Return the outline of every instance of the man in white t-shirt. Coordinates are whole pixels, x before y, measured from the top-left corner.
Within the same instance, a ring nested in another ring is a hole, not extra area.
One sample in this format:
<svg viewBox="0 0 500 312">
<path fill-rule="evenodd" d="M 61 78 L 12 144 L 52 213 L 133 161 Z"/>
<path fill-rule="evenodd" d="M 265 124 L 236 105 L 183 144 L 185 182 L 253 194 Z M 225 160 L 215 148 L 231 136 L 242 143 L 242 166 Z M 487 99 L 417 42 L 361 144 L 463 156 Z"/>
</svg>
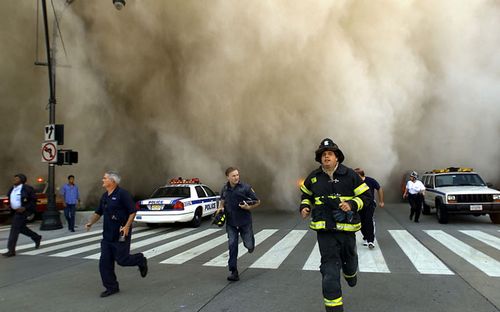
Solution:
<svg viewBox="0 0 500 312">
<path fill-rule="evenodd" d="M 412 171 L 410 175 L 410 180 L 407 182 L 404 194 L 403 193 L 403 198 L 408 198 L 411 210 L 409 219 L 412 220 L 414 215 L 415 217 L 414 221 L 417 223 L 419 222 L 419 219 L 422 208 L 423 201 L 424 199 L 425 187 L 422 182 L 418 178 L 418 174 L 416 171 Z"/>
</svg>

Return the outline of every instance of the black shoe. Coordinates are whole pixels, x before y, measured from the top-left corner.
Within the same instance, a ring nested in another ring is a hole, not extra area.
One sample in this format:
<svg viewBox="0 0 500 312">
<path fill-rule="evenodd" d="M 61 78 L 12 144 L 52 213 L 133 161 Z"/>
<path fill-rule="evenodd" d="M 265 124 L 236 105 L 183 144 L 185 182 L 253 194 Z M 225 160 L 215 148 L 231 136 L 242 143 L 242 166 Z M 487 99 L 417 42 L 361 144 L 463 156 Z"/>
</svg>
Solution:
<svg viewBox="0 0 500 312">
<path fill-rule="evenodd" d="M 107 290 L 103 291 L 100 295 L 100 297 L 107 297 L 119 292 L 119 289 L 115 289 L 117 290 Z"/>
<path fill-rule="evenodd" d="M 227 278 L 228 281 L 239 281 L 239 275 L 237 270 L 233 271 L 232 271 L 230 275 Z"/>
<path fill-rule="evenodd" d="M 145 278 L 148 272 L 147 258 L 144 257 L 144 260 L 142 265 L 139 265 L 139 269 L 141 277 Z"/>
<path fill-rule="evenodd" d="M 356 275 L 352 277 L 345 277 L 345 279 L 350 287 L 352 287 L 356 286 L 357 282 L 357 275 Z"/>
<path fill-rule="evenodd" d="M 419 223 L 419 220 L 416 220 L 413 222 L 418 223 Z"/>
<path fill-rule="evenodd" d="M 410 214 L 409 219 L 412 220 L 413 218 L 413 214 Z"/>
<path fill-rule="evenodd" d="M 248 249 L 248 253 L 253 253 L 253 252 L 255 248 L 255 247 Z"/>
<path fill-rule="evenodd" d="M 16 255 L 16 253 L 14 252 L 10 252 L 11 251 L 1 254 L 5 257 L 12 257 Z"/>
<path fill-rule="evenodd" d="M 40 234 L 39 236 L 35 241 L 35 249 L 39 249 L 42 237 Z"/>
</svg>

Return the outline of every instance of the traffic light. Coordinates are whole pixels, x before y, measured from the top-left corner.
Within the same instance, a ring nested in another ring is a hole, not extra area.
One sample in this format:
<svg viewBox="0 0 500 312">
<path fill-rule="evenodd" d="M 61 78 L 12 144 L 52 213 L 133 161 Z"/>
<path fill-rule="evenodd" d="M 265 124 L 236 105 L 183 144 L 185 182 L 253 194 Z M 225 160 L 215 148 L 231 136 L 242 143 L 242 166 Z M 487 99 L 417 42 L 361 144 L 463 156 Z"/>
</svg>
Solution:
<svg viewBox="0 0 500 312">
<path fill-rule="evenodd" d="M 75 163 L 78 163 L 78 152 L 76 151 L 60 149 L 58 150 L 57 161 L 57 165 L 71 165 Z"/>
</svg>

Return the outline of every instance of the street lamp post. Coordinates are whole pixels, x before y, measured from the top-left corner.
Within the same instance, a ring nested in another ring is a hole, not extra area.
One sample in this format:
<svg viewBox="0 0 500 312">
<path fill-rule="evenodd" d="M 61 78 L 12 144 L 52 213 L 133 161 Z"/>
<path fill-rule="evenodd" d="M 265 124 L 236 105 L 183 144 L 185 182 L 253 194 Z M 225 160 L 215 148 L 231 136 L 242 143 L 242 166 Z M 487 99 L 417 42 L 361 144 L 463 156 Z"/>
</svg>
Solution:
<svg viewBox="0 0 500 312">
<path fill-rule="evenodd" d="M 55 193 L 55 163 L 48 163 L 48 171 L 47 210 L 43 215 L 42 223 L 40 229 L 43 230 L 53 230 L 62 228 L 62 224 L 59 213 L 56 208 Z M 55 107 L 56 103 L 55 88 L 55 75 L 53 65 L 53 57 L 49 40 L 47 15 L 46 0 L 41 0 L 42 2 L 43 19 L 45 36 L 45 40 L 49 81 L 49 124 L 55 124 Z"/>
<path fill-rule="evenodd" d="M 47 12 L 46 0 L 41 0 L 42 6 L 44 29 L 48 71 L 49 85 L 49 125 L 55 125 L 56 86 L 55 73 L 55 52 L 51 49 L 50 45 L 48 29 Z M 48 167 L 48 179 L 47 202 L 47 209 L 44 213 L 40 230 L 53 230 L 62 228 L 62 224 L 59 212 L 57 210 L 55 196 L 55 167 L 56 163 L 49 162 Z M 70 161 L 66 159 L 62 161 L 58 160 L 57 164 L 71 165 L 73 162 L 77 162 L 77 153 L 70 150 L 62 150 L 62 152 L 70 152 Z M 120 10 L 125 6 L 127 0 L 112 0 L 112 2 L 117 9 Z M 71 4 L 74 0 L 66 0 L 67 5 Z M 53 47 L 55 50 L 55 41 Z M 59 151 L 55 151 L 57 152 L 59 158 Z M 57 16 L 53 17 L 57 19 Z"/>
</svg>

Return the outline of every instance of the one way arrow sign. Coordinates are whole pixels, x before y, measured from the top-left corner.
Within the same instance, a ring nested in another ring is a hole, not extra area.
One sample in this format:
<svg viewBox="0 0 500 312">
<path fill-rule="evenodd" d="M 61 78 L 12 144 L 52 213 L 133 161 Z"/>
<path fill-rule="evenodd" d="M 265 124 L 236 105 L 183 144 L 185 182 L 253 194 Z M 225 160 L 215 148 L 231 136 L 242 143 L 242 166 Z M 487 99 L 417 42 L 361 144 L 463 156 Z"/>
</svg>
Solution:
<svg viewBox="0 0 500 312">
<path fill-rule="evenodd" d="M 45 141 L 54 141 L 55 139 L 55 124 L 50 124 L 45 126 L 45 131 L 44 133 L 45 137 Z"/>
</svg>

